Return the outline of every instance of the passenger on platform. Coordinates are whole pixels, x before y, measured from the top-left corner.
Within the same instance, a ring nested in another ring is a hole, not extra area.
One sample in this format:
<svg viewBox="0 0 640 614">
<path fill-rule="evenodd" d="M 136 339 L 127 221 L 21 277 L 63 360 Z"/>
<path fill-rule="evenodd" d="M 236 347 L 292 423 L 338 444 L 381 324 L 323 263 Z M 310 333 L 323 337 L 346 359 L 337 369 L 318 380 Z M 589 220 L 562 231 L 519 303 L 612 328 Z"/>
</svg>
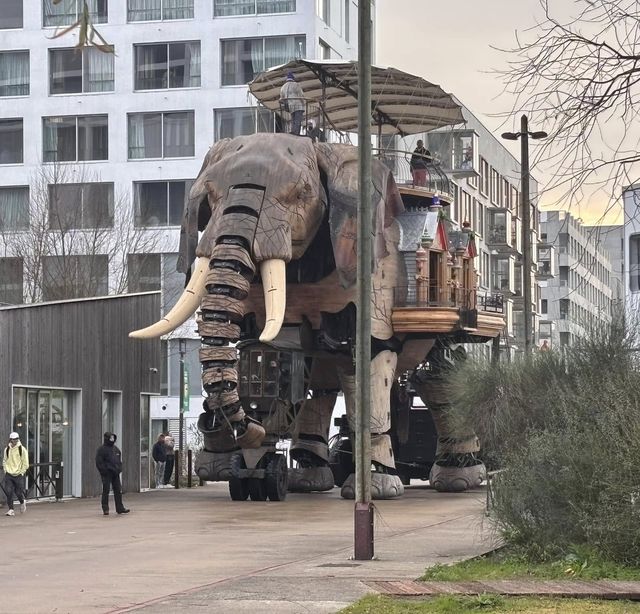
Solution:
<svg viewBox="0 0 640 614">
<path fill-rule="evenodd" d="M 281 108 L 290 113 L 291 119 L 290 134 L 300 135 L 305 107 L 304 94 L 302 88 L 296 81 L 293 73 L 289 72 L 283 85 L 280 91 L 280 98 Z"/>
<path fill-rule="evenodd" d="M 326 140 L 324 131 L 319 128 L 316 124 L 314 120 L 308 120 L 306 127 L 306 136 L 310 137 L 314 143 L 318 141 L 321 142 L 325 142 Z"/>
<path fill-rule="evenodd" d="M 414 186 L 426 186 L 427 172 L 428 165 L 432 160 L 430 151 L 425 148 L 422 140 L 418 140 L 416 148 L 411 156 L 410 165 Z"/>
</svg>

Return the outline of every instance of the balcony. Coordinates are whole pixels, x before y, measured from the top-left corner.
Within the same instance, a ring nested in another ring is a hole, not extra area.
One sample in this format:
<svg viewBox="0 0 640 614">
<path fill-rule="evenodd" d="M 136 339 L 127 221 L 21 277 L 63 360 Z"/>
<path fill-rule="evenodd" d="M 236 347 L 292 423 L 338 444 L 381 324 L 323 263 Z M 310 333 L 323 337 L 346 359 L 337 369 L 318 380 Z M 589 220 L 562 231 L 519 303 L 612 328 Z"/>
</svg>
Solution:
<svg viewBox="0 0 640 614">
<path fill-rule="evenodd" d="M 421 159 L 421 164 L 424 168 L 416 169 L 412 172 L 411 164 L 412 152 L 402 150 L 380 149 L 373 149 L 373 155 L 390 169 L 399 188 L 404 192 L 403 188 L 410 188 L 413 194 L 419 196 L 424 194 L 425 196 L 436 195 L 450 203 L 452 199 L 452 191 L 449 179 L 443 170 L 436 157 L 430 159 L 426 158 Z"/>
<path fill-rule="evenodd" d="M 487 246 L 500 252 L 509 253 L 513 253 L 515 249 L 514 238 L 517 242 L 517 233 L 514 233 L 512 221 L 512 215 L 510 211 L 505 209 L 489 210 L 488 215 L 487 233 L 486 242 Z"/>
<path fill-rule="evenodd" d="M 555 248 L 551 245 L 538 243 L 538 265 L 536 274 L 537 280 L 544 280 L 552 278 L 557 275 L 556 265 Z"/>
</svg>

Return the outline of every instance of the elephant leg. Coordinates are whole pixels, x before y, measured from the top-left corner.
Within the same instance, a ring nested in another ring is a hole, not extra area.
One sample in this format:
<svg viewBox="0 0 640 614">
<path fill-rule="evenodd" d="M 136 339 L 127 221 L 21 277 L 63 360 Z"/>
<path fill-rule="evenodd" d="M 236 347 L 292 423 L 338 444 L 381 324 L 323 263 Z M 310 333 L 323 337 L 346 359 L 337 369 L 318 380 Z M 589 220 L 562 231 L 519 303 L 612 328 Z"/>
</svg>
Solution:
<svg viewBox="0 0 640 614">
<path fill-rule="evenodd" d="M 485 465 L 477 457 L 480 447 L 478 438 L 472 429 L 454 430 L 451 425 L 447 413 L 449 406 L 445 380 L 439 377 L 435 377 L 415 386 L 417 392 L 426 406 L 430 408 L 438 436 L 436 459 L 430 473 L 429 480 L 432 486 L 440 492 L 460 492 L 480 486 L 486 475 Z"/>
<path fill-rule="evenodd" d="M 400 477 L 394 474 L 395 464 L 389 431 L 391 426 L 390 409 L 392 388 L 397 360 L 397 353 L 385 350 L 376 355 L 371 364 L 371 421 L 370 425 L 371 441 L 372 479 L 372 499 L 386 499 L 400 496 L 405 492 Z M 351 431 L 355 433 L 355 412 L 356 390 L 355 376 L 338 369 L 345 398 L 346 409 Z M 344 498 L 355 499 L 355 475 L 351 474 L 342 486 L 341 494 Z"/>
<path fill-rule="evenodd" d="M 206 282 L 207 295 L 201 301 L 201 317 L 198 321 L 198 331 L 202 339 L 200 354 L 203 387 L 208 395 L 203 405 L 204 412 L 199 416 L 198 427 L 203 435 L 204 447 L 196 462 L 196 472 L 204 480 L 226 480 L 231 477 L 230 458 L 233 451 L 239 448 L 258 448 L 265 436 L 265 430 L 258 422 L 246 416 L 238 396 L 237 350 L 229 345 L 238 341 L 240 332 L 240 323 L 244 314 L 244 306 L 242 302 L 248 294 L 249 282 L 254 273 L 253 263 L 246 250 L 239 245 L 222 243 L 217 245 L 214 249 Z"/>
<path fill-rule="evenodd" d="M 290 453 L 292 458 L 297 461 L 298 467 L 289 470 L 289 491 L 296 492 L 324 491 L 332 489 L 334 485 L 333 475 L 328 465 L 329 456 L 327 439 L 331 418 L 337 395 L 333 392 L 329 392 L 305 400 L 295 422 L 293 436 L 293 441 Z"/>
</svg>

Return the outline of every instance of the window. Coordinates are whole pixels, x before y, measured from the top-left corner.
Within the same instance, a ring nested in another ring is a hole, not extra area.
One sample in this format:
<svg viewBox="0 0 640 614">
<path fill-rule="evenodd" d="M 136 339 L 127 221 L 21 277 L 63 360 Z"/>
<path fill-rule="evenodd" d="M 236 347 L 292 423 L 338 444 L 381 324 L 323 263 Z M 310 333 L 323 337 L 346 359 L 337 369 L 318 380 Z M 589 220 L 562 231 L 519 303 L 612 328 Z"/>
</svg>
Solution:
<svg viewBox="0 0 640 614">
<path fill-rule="evenodd" d="M 46 27 L 56 27 L 70 25 L 74 24 L 82 15 L 84 4 L 85 1 L 89 10 L 90 18 L 93 24 L 106 23 L 108 19 L 108 0 L 63 0 L 58 3 L 54 3 L 54 0 L 43 0 L 43 25 Z"/>
<path fill-rule="evenodd" d="M 29 51 L 17 51 L 15 52 L 0 52 L 0 97 L 11 96 L 24 96 L 29 95 L 30 91 L 29 62 Z"/>
<path fill-rule="evenodd" d="M 172 307 L 183 292 L 184 282 L 183 275 L 177 272 L 176 268 L 178 255 L 171 253 L 162 254 L 128 254 L 128 291 L 133 292 L 162 291 L 162 309 L 165 313 Z"/>
<path fill-rule="evenodd" d="M 630 292 L 640 292 L 640 234 L 634 234 L 629 237 L 629 274 Z"/>
<path fill-rule="evenodd" d="M 94 115 L 92 116 L 70 116 L 48 117 L 43 118 L 43 162 L 108 160 L 108 115 Z"/>
<path fill-rule="evenodd" d="M 134 183 L 135 221 L 135 226 L 140 227 L 179 226 L 182 220 L 185 198 L 194 181 L 167 181 Z"/>
<path fill-rule="evenodd" d="M 27 230 L 29 226 L 29 188 L 25 186 L 23 187 L 0 187 L 0 232 L 7 231 L 14 231 Z"/>
<path fill-rule="evenodd" d="M 23 0 L 2 0 L 2 9 L 0 12 L 0 29 L 18 29 L 23 27 Z"/>
<path fill-rule="evenodd" d="M 48 301 L 97 296 L 105 296 L 108 292 L 108 255 L 83 255 L 81 256 L 44 256 L 43 261 L 43 300 Z"/>
<path fill-rule="evenodd" d="M 341 6 L 342 0 L 316 0 L 316 11 L 318 16 L 329 26 L 339 34 L 342 34 L 342 10 Z"/>
<path fill-rule="evenodd" d="M 135 89 L 140 90 L 197 87 L 201 86 L 201 59 L 200 42 L 179 42 L 179 43 L 135 45 Z"/>
<path fill-rule="evenodd" d="M 21 258 L 0 258 L 0 304 L 19 304 L 23 302 L 23 262 Z"/>
<path fill-rule="evenodd" d="M 324 60 L 332 58 L 331 57 L 331 47 L 320 39 L 319 42 L 319 51 L 320 51 L 319 55 L 320 59 Z"/>
<path fill-rule="evenodd" d="M 481 236 L 484 235 L 484 205 L 480 200 L 474 199 L 476 214 L 476 223 L 473 229 L 475 232 Z"/>
<path fill-rule="evenodd" d="M 114 183 L 100 182 L 93 183 L 73 184 L 69 183 L 49 185 L 49 228 L 57 230 L 101 228 L 109 228 L 113 226 L 114 206 Z"/>
<path fill-rule="evenodd" d="M 484 158 L 480 158 L 480 174 L 479 189 L 482 194 L 486 196 L 489 194 L 489 180 L 490 182 L 489 173 L 489 164 Z"/>
<path fill-rule="evenodd" d="M 194 19 L 194 0 L 128 0 L 128 22 L 141 21 L 154 21 L 184 19 Z"/>
<path fill-rule="evenodd" d="M 114 90 L 114 54 L 103 52 L 94 47 L 84 47 L 80 53 L 76 48 L 62 49 L 50 49 L 49 56 L 50 95 L 62 94 L 96 92 L 106 92 Z"/>
<path fill-rule="evenodd" d="M 292 12 L 296 12 L 296 0 L 214 0 L 214 17 L 219 17 L 245 15 L 269 14 Z"/>
<path fill-rule="evenodd" d="M 217 109 L 214 112 L 214 118 L 215 130 L 214 137 L 216 141 L 225 138 L 233 138 L 237 136 L 244 135 L 253 134 L 257 132 L 274 132 L 275 129 L 274 124 L 275 118 L 273 113 L 267 109 L 260 107 L 252 108 L 243 108 Z"/>
<path fill-rule="evenodd" d="M 0 119 L 0 164 L 14 164 L 23 162 L 23 122 L 22 118 L 17 119 Z"/>
<path fill-rule="evenodd" d="M 195 147 L 194 124 L 194 114 L 192 110 L 183 112 L 149 113 L 129 114 L 128 119 L 128 129 L 129 159 L 160 158 L 189 157 L 194 156 Z"/>
<path fill-rule="evenodd" d="M 346 42 L 349 43 L 350 41 L 350 4 L 351 0 L 344 0 L 344 37 Z"/>
<path fill-rule="evenodd" d="M 500 176 L 498 172 L 491 167 L 490 174 L 490 194 L 491 202 L 498 205 L 499 201 L 500 183 Z"/>
<path fill-rule="evenodd" d="M 274 66 L 286 63 L 293 59 L 304 57 L 306 50 L 306 36 L 286 36 L 279 37 L 226 40 L 221 40 L 222 86 L 237 85 L 243 85 L 249 82 L 259 73 Z"/>
<path fill-rule="evenodd" d="M 546 299 L 541 299 L 541 313 L 546 314 L 548 313 L 548 300 Z"/>
</svg>

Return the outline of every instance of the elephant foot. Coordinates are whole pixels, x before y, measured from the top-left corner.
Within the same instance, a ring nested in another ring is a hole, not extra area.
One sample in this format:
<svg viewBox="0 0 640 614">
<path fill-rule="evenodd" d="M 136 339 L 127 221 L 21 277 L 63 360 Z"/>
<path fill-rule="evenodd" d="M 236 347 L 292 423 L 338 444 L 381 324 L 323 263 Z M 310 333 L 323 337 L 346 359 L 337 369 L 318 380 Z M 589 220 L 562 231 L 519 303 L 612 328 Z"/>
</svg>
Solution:
<svg viewBox="0 0 640 614">
<path fill-rule="evenodd" d="M 486 469 L 484 463 L 480 462 L 474 465 L 461 467 L 457 466 L 448 466 L 440 464 L 438 460 L 432 467 L 429 478 L 430 483 L 438 492 L 463 492 L 467 490 L 479 487 L 486 476 Z"/>
<path fill-rule="evenodd" d="M 332 470 L 327 466 L 319 467 L 299 467 L 288 470 L 288 490 L 291 492 L 302 492 L 325 491 L 331 490 L 334 486 L 334 480 Z"/>
<path fill-rule="evenodd" d="M 201 480 L 208 481 L 227 481 L 232 477 L 231 468 L 231 458 L 234 453 L 233 451 L 227 452 L 211 452 L 204 450 L 197 454 L 195 466 L 196 473 Z"/>
<path fill-rule="evenodd" d="M 398 497 L 404 494 L 404 486 L 399 476 L 383 473 L 371 472 L 371 493 L 372 499 L 376 500 L 389 499 Z M 349 499 L 355 499 L 355 474 L 350 474 L 342 486 L 341 493 L 342 498 Z"/>
</svg>

